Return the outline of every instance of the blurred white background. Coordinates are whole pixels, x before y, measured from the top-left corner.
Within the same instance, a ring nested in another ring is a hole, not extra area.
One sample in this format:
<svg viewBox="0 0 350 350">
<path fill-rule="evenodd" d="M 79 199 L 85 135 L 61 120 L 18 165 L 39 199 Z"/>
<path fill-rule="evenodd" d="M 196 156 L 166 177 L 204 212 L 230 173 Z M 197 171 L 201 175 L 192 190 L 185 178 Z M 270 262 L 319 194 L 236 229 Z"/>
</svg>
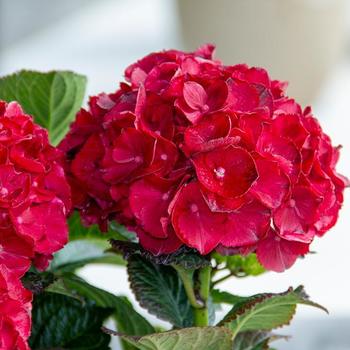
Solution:
<svg viewBox="0 0 350 350">
<path fill-rule="evenodd" d="M 336 144 L 343 144 L 343 150 L 338 171 L 350 176 L 350 44 L 350 5 L 344 1 L 330 0 L 231 0 L 233 7 L 224 12 L 227 0 L 216 0 L 208 15 L 200 0 L 190 0 L 188 6 L 181 0 L 181 12 L 176 1 L 148 0 L 0 0 L 0 76 L 25 68 L 41 70 L 67 69 L 88 75 L 88 95 L 104 92 L 110 92 L 116 89 L 126 66 L 149 52 L 169 48 L 184 49 L 201 42 L 215 40 L 219 44 L 218 51 L 227 63 L 239 63 L 262 64 L 272 70 L 274 78 L 289 79 L 291 91 L 302 101 L 312 104 L 315 113 Z M 337 226 L 322 239 L 315 242 L 312 248 L 317 254 L 310 255 L 283 274 L 270 273 L 257 278 L 234 280 L 222 284 L 222 288 L 238 294 L 250 294 L 263 291 L 283 291 L 289 287 L 304 284 L 312 299 L 326 306 L 330 312 L 329 316 L 311 308 L 299 307 L 293 326 L 280 331 L 294 337 L 288 342 L 275 343 L 277 348 L 283 350 L 350 350 L 350 194 L 347 192 L 344 206 Z M 93 266 L 83 269 L 80 273 L 94 284 L 116 293 L 130 295 L 126 274 L 123 269 L 107 266 Z M 112 349 L 119 349 L 116 338 Z M 290 8 L 285 4 L 294 4 Z"/>
</svg>

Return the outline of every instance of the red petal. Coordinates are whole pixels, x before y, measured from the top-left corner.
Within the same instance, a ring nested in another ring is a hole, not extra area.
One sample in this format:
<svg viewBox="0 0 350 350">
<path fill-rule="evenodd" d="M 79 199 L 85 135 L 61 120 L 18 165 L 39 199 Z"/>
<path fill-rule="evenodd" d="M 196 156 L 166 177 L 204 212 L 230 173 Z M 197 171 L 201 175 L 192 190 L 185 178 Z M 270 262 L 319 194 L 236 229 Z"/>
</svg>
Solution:
<svg viewBox="0 0 350 350">
<path fill-rule="evenodd" d="M 267 121 L 269 117 L 263 110 L 255 113 L 251 113 L 241 114 L 239 117 L 239 125 L 238 127 L 246 134 L 246 138 L 248 138 L 250 144 L 254 146 L 251 147 L 255 148 L 257 141 L 262 132 L 263 128 L 263 123 Z"/>
<path fill-rule="evenodd" d="M 258 176 L 253 158 L 250 155 L 245 149 L 229 146 L 225 148 L 219 148 L 206 153 L 202 153 L 195 156 L 193 160 L 198 178 L 202 185 L 212 192 L 224 197 L 235 197 L 240 196 L 247 192 L 257 178 Z"/>
<path fill-rule="evenodd" d="M 263 107 L 268 107 L 271 112 L 273 104 L 271 93 L 263 85 L 257 84 L 253 84 L 235 79 L 229 79 L 227 83 L 229 88 L 228 104 L 231 109 L 238 112 L 251 112 L 258 108 Z"/>
<path fill-rule="evenodd" d="M 108 187 L 106 183 L 102 180 L 102 171 L 99 163 L 102 159 L 104 152 L 102 144 L 100 139 L 98 135 L 94 134 L 89 138 L 80 151 L 73 160 L 71 165 L 71 169 L 74 175 L 88 188 L 89 192 L 101 196 L 108 196 Z"/>
<path fill-rule="evenodd" d="M 241 139 L 238 137 L 229 137 L 232 126 L 235 117 L 225 113 L 216 113 L 205 116 L 195 125 L 189 127 L 185 130 L 184 139 L 184 147 L 186 152 L 190 154 L 193 153 L 211 150 L 218 147 L 236 143 Z"/>
<path fill-rule="evenodd" d="M 212 212 L 231 212 L 238 209 L 250 200 L 248 199 L 246 195 L 234 198 L 227 198 L 217 195 L 217 194 L 207 190 L 207 189 L 202 186 L 201 185 L 201 190 L 204 198 L 209 208 Z"/>
<path fill-rule="evenodd" d="M 272 127 L 273 130 L 276 135 L 289 139 L 295 143 L 299 149 L 301 148 L 305 141 L 308 135 L 309 135 L 307 131 L 302 125 L 299 115 L 289 115 L 283 114 L 278 116 L 273 120 Z"/>
<path fill-rule="evenodd" d="M 220 242 L 221 234 L 227 217 L 226 214 L 218 213 L 212 213 L 209 209 L 202 196 L 198 183 L 192 182 L 181 189 L 175 201 L 172 213 L 172 223 L 178 237 L 187 245 L 196 249 L 203 255 L 207 254 L 213 250 Z"/>
<path fill-rule="evenodd" d="M 177 250 L 181 247 L 182 243 L 176 235 L 174 231 L 168 232 L 167 238 L 162 239 L 158 239 L 149 235 L 140 229 L 137 230 L 137 235 L 143 248 L 149 251 L 156 256 L 164 254 L 171 254 Z"/>
<path fill-rule="evenodd" d="M 282 272 L 287 269 L 291 267 L 299 256 L 304 255 L 309 252 L 309 245 L 304 243 L 296 242 L 292 242 L 281 238 L 271 229 L 267 237 L 263 240 L 258 243 L 257 251 L 257 256 L 260 262 L 266 269 L 271 270 L 277 272 Z"/>
<path fill-rule="evenodd" d="M 257 242 L 260 236 L 264 235 L 270 223 L 270 211 L 258 203 L 254 202 L 246 205 L 231 213 L 215 213 L 210 211 L 202 196 L 198 183 L 193 182 L 181 189 L 173 208 L 172 219 L 173 225 L 178 236 L 183 242 L 191 247 L 196 248 L 203 255 L 207 254 L 214 249 L 219 244 L 229 247 L 236 247 L 254 244 Z"/>
<path fill-rule="evenodd" d="M 263 159 L 256 159 L 255 161 L 257 169 L 259 176 L 255 184 L 252 186 L 251 191 L 263 204 L 270 208 L 276 208 L 280 206 L 288 194 L 290 189 L 290 183 L 289 179 L 281 170 L 277 162 L 267 160 Z"/>
<path fill-rule="evenodd" d="M 317 211 L 321 201 L 319 197 L 312 191 L 308 187 L 298 186 L 293 191 L 290 201 L 274 211 L 274 223 L 279 228 L 280 236 L 288 240 L 309 243 L 311 242 L 314 236 L 314 232 L 310 230 L 311 226 L 316 220 Z"/>
<path fill-rule="evenodd" d="M 138 181 L 132 184 L 130 191 L 129 201 L 131 210 L 135 216 L 140 222 L 144 230 L 154 237 L 159 238 L 166 238 L 167 235 L 162 226 L 161 219 L 168 216 L 167 210 L 172 198 L 172 190 L 174 183 L 161 178 L 157 178 L 152 176 Z"/>
<path fill-rule="evenodd" d="M 19 205 L 23 203 L 27 198 L 29 194 L 31 183 L 30 174 L 16 171 L 14 166 L 10 165 L 0 165 L 0 203 L 2 207 L 14 207 Z"/>
<path fill-rule="evenodd" d="M 16 233 L 12 230 L 0 230 L 0 265 L 3 264 L 15 274 L 18 278 L 23 276 L 25 272 L 27 272 L 30 266 L 30 260 L 33 256 L 33 249 L 32 245 L 27 242 L 22 238 L 16 235 Z"/>
<path fill-rule="evenodd" d="M 227 247 L 238 247 L 251 245 L 258 242 L 259 238 L 263 237 L 270 226 L 271 214 L 269 210 L 258 202 L 252 202 L 241 207 L 235 211 L 227 215 L 227 221 L 224 229 L 221 233 L 220 243 Z"/>
<path fill-rule="evenodd" d="M 228 87 L 226 82 L 222 80 L 216 80 L 210 84 L 207 90 L 207 95 L 208 97 L 206 103 L 211 111 L 216 111 L 222 108 L 225 104 L 227 100 L 228 94 Z"/>
<path fill-rule="evenodd" d="M 207 94 L 204 89 L 201 85 L 193 81 L 189 81 L 184 83 L 183 93 L 184 99 L 189 107 L 193 109 L 194 110 L 198 110 L 202 111 L 205 108 L 207 100 Z"/>
<path fill-rule="evenodd" d="M 161 136 L 167 139 L 172 140 L 174 134 L 175 128 L 173 119 L 175 111 L 173 107 L 169 105 L 164 101 L 157 95 L 149 95 L 147 100 L 147 104 L 145 109 L 139 117 L 137 121 L 137 127 L 142 130 L 152 133 L 156 137 L 160 135 Z"/>
<path fill-rule="evenodd" d="M 265 128 L 262 133 L 258 140 L 257 145 L 257 151 L 265 157 L 273 159 L 277 161 L 284 172 L 289 176 L 290 176 L 292 181 L 296 181 L 300 173 L 301 169 L 301 155 L 299 151 L 293 142 L 285 138 L 274 135 L 266 128 Z"/>
<path fill-rule="evenodd" d="M 62 201 L 56 199 L 55 201 L 44 203 L 28 208 L 23 211 L 17 210 L 11 210 L 11 218 L 16 231 L 25 238 L 30 240 L 34 240 L 35 242 L 36 251 L 40 253 L 49 254 L 61 249 L 67 242 L 68 236 L 68 232 L 66 220 L 66 213 L 64 205 Z"/>
</svg>

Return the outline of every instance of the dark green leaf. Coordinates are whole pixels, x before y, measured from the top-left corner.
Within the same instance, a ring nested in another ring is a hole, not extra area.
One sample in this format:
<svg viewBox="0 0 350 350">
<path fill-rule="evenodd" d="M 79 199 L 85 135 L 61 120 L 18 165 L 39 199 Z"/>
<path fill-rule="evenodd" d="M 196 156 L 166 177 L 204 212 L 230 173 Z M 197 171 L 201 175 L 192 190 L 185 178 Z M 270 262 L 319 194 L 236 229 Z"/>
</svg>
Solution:
<svg viewBox="0 0 350 350">
<path fill-rule="evenodd" d="M 238 333 L 248 331 L 267 331 L 288 324 L 293 317 L 296 309 L 297 304 L 304 304 L 320 308 L 327 312 L 327 310 L 318 304 L 311 302 L 305 292 L 302 285 L 294 290 L 291 288 L 284 293 L 276 294 L 268 293 L 264 294 L 260 294 L 247 298 L 240 302 L 236 303 L 230 311 L 219 324 L 219 326 L 225 326 L 230 328 L 233 333 L 233 340 L 237 335 Z"/>
<path fill-rule="evenodd" d="M 141 350 L 232 350 L 231 332 L 227 329 L 223 327 L 194 327 L 184 329 L 154 334 L 143 337 L 137 340 L 134 338 L 122 337 Z"/>
<path fill-rule="evenodd" d="M 116 296 L 108 292 L 89 284 L 82 279 L 72 274 L 64 274 L 61 278 L 66 289 L 75 295 L 89 300 L 93 300 L 96 304 L 98 306 L 106 308 L 110 308 L 114 310 L 113 316 L 116 322 L 118 331 L 126 335 L 139 336 L 154 333 L 155 329 L 153 327 L 145 318 L 135 311 L 131 303 L 124 297 Z M 135 348 L 128 344 L 124 344 L 124 350 L 130 350 Z"/>
<path fill-rule="evenodd" d="M 147 309 L 150 313 L 155 315 L 164 320 L 168 321 L 178 328 L 188 327 L 193 325 L 193 314 L 182 282 L 175 270 L 172 267 L 155 264 L 138 255 L 134 255 L 129 258 L 127 267 L 131 288 L 135 295 L 141 306 Z"/>
<path fill-rule="evenodd" d="M 36 122 L 44 127 L 48 130 L 51 142 L 56 146 L 67 132 L 69 125 L 75 117 L 76 112 L 80 109 L 84 97 L 86 82 L 86 77 L 67 71 L 54 71 L 46 73 L 31 71 L 20 71 L 20 72 L 4 77 L 0 79 L 0 99 L 7 101 L 18 101 L 22 106 L 25 112 L 33 116 Z"/>
<path fill-rule="evenodd" d="M 163 265 L 179 265 L 187 269 L 198 269 L 210 265 L 210 260 L 207 258 L 200 255 L 194 250 L 184 246 L 177 251 L 171 254 L 163 255 L 156 256 L 144 249 L 137 243 L 115 240 L 111 239 L 110 242 L 112 246 L 112 250 L 118 253 L 123 253 L 125 260 L 134 255 L 139 255 L 156 264 Z"/>
<path fill-rule="evenodd" d="M 101 332 L 100 329 L 105 319 L 110 316 L 112 310 L 96 306 L 94 302 L 90 301 L 83 303 L 77 300 L 63 295 L 51 293 L 43 293 L 34 297 L 32 316 L 32 331 L 29 343 L 32 350 L 60 348 L 72 350 L 79 349 L 104 350 L 109 349 L 108 345 L 110 340 L 109 336 Z M 82 344 L 86 344 L 87 336 L 90 340 L 89 347 L 85 348 Z"/>
</svg>

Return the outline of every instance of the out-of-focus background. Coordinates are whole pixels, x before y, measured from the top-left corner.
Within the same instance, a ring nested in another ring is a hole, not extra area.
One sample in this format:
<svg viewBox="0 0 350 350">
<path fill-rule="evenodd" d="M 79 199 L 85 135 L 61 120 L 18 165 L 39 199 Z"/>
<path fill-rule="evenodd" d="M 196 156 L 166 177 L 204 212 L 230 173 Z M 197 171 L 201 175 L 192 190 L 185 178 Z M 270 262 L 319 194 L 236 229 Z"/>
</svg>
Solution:
<svg viewBox="0 0 350 350">
<path fill-rule="evenodd" d="M 212 42 L 217 44 L 217 56 L 230 64 L 243 62 L 268 68 L 274 78 L 290 81 L 289 93 L 304 104 L 311 104 L 324 129 L 331 135 L 335 143 L 344 145 L 338 171 L 350 176 L 350 1 L 346 0 L 127 0 L 0 0 L 0 76 L 25 68 L 41 70 L 64 69 L 73 70 L 89 76 L 88 95 L 114 91 L 123 77 L 123 69 L 129 64 L 149 52 L 166 48 L 193 49 L 205 42 Z M 262 291 L 282 291 L 291 285 L 305 284 L 308 292 L 314 300 L 328 307 L 330 312 L 329 316 L 307 307 L 299 307 L 297 315 L 292 326 L 280 331 L 294 337 L 288 342 L 277 342 L 274 347 L 281 350 L 350 350 L 350 196 L 347 192 L 344 206 L 337 226 L 322 239 L 315 242 L 312 249 L 318 253 L 310 255 L 283 274 L 270 273 L 257 278 L 230 281 L 223 284 L 222 288 L 238 294 L 251 294 Z M 82 275 L 95 284 L 116 293 L 130 295 L 125 270 L 104 266 L 91 266 L 81 271 Z M 113 339 L 113 349 L 119 349 L 118 340 Z"/>
</svg>

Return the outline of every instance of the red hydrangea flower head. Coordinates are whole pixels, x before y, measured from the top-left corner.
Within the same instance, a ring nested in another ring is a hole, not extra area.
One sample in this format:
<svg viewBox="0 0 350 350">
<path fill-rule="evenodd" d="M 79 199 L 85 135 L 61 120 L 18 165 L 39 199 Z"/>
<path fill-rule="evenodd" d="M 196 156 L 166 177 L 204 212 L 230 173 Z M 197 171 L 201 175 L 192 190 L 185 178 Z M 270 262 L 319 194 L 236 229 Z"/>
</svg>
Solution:
<svg viewBox="0 0 350 350">
<path fill-rule="evenodd" d="M 38 268 L 44 268 L 53 253 L 63 247 L 67 240 L 66 216 L 71 206 L 70 189 L 65 177 L 62 165 L 62 152 L 49 144 L 47 131 L 33 123 L 32 117 L 24 114 L 20 106 L 14 102 L 7 104 L 0 100 L 0 248 L 0 263 L 6 266 L 21 277 L 29 267 L 30 261 L 40 262 Z"/>
<path fill-rule="evenodd" d="M 255 251 L 260 261 L 267 269 L 282 271 L 291 266 L 298 256 L 306 254 L 313 239 L 324 234 L 335 224 L 348 180 L 336 173 L 335 166 L 339 156 L 339 147 L 334 147 L 308 108 L 302 110 L 299 104 L 285 94 L 286 84 L 270 78 L 264 69 L 244 65 L 226 66 L 211 57 L 215 47 L 207 45 L 192 53 L 170 50 L 151 54 L 125 69 L 126 80 L 115 93 L 90 97 L 89 110 L 81 109 L 60 147 L 67 155 L 69 179 L 72 183 L 74 206 L 79 209 L 85 224 L 99 223 L 105 229 L 107 221 L 115 219 L 137 233 L 141 245 L 156 255 L 175 252 L 182 244 L 194 248 L 204 255 L 213 251 L 243 253 Z"/>
<path fill-rule="evenodd" d="M 26 341 L 30 332 L 31 293 L 23 288 L 20 279 L 28 270 L 32 262 L 40 269 L 46 268 L 53 253 L 63 247 L 67 241 L 68 236 L 66 218 L 71 206 L 70 189 L 65 177 L 62 165 L 63 153 L 49 144 L 47 132 L 39 126 L 33 123 L 32 117 L 25 115 L 18 103 L 13 102 L 8 104 L 0 100 L 0 349 L 29 349 Z"/>
</svg>

